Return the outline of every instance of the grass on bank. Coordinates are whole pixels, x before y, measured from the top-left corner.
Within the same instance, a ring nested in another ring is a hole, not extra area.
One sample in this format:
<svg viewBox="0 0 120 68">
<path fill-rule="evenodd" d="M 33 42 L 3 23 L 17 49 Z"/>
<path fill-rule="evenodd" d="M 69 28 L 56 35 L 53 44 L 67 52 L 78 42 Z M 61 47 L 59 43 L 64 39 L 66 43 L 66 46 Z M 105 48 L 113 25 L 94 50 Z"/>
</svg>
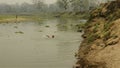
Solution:
<svg viewBox="0 0 120 68">
<path fill-rule="evenodd" d="M 16 15 L 0 15 L 0 23 L 7 23 L 12 22 L 16 22 L 29 21 L 39 21 L 45 19 L 43 16 L 35 15 L 17 15 L 17 17 L 16 19 Z"/>
<path fill-rule="evenodd" d="M 82 13 L 70 12 L 63 12 L 65 13 L 61 13 L 58 15 L 62 18 L 72 18 L 75 19 L 73 18 L 80 19 L 88 19 L 89 18 L 89 14 L 87 13 Z"/>
<path fill-rule="evenodd" d="M 28 21 L 40 21 L 45 19 L 58 18 L 66 18 L 79 19 L 84 19 L 88 18 L 89 15 L 88 14 L 84 14 L 78 13 L 79 14 L 66 12 L 64 13 L 60 14 L 62 13 L 42 13 L 44 14 L 40 13 L 26 14 L 18 14 L 16 19 L 16 14 L 0 14 L 0 23 L 2 23 L 7 22 L 5 23 L 11 22 L 15 22 Z"/>
</svg>

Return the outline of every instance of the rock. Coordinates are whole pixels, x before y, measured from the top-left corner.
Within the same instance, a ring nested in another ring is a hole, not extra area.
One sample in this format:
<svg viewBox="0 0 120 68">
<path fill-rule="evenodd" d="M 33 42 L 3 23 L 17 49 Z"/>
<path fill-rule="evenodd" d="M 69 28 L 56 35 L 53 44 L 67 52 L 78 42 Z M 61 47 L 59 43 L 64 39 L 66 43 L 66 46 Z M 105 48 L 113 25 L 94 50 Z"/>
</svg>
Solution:
<svg viewBox="0 0 120 68">
<path fill-rule="evenodd" d="M 75 68 L 81 68 L 80 65 L 81 64 L 76 64 L 72 67 Z"/>
<path fill-rule="evenodd" d="M 114 45 L 118 43 L 120 39 L 118 38 L 116 39 L 110 39 L 105 43 L 108 45 Z"/>
<path fill-rule="evenodd" d="M 87 37 L 84 33 L 82 36 L 83 38 L 87 38 Z"/>
<path fill-rule="evenodd" d="M 77 30 L 77 32 L 82 32 L 84 30 Z"/>
<path fill-rule="evenodd" d="M 91 50 L 95 50 L 97 47 L 95 44 L 91 46 Z"/>
<path fill-rule="evenodd" d="M 24 32 L 20 31 L 14 33 L 18 34 L 24 34 Z"/>
</svg>

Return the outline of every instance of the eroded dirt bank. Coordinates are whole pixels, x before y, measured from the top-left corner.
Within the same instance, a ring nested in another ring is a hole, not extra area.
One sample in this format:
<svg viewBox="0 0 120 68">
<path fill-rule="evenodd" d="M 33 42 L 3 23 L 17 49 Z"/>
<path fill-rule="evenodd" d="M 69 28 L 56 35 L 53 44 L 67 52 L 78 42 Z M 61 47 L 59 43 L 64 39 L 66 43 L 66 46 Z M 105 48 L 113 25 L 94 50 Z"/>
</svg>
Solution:
<svg viewBox="0 0 120 68">
<path fill-rule="evenodd" d="M 85 28 L 85 32 L 83 36 L 84 40 L 81 45 L 79 49 L 78 56 L 78 61 L 76 64 L 76 66 L 79 66 L 75 68 L 120 68 L 120 41 L 119 43 L 120 39 L 120 0 L 116 0 L 118 1 L 114 1 L 104 4 L 102 4 L 101 7 L 96 9 L 91 12 L 91 16 L 87 23 Z"/>
</svg>

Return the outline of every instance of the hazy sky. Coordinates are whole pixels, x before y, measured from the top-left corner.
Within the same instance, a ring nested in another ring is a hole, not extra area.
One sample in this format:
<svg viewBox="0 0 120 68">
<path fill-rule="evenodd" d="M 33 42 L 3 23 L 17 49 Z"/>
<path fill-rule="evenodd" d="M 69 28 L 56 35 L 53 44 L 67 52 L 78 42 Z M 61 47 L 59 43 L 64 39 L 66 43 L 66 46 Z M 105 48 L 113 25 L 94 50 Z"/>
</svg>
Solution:
<svg viewBox="0 0 120 68">
<path fill-rule="evenodd" d="M 9 4 L 20 3 L 20 4 L 24 2 L 32 3 L 32 0 L 0 0 L 0 3 L 5 3 Z M 57 1 L 55 0 L 42 0 L 47 4 L 51 4 Z"/>
</svg>

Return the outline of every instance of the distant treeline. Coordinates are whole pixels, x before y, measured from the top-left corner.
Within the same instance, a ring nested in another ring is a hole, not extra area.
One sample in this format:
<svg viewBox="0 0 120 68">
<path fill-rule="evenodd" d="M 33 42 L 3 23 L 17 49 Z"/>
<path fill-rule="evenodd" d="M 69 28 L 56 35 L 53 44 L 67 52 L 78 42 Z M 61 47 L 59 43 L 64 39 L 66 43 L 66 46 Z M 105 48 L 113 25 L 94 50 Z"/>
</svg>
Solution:
<svg viewBox="0 0 120 68">
<path fill-rule="evenodd" d="M 53 4 L 51 4 L 49 5 L 44 3 L 43 0 L 32 0 L 32 4 L 27 3 L 17 4 L 0 4 L 0 14 L 10 14 L 8 13 L 13 14 L 24 14 L 39 13 L 56 13 L 60 12 L 58 13 L 65 12 L 84 12 L 88 11 L 87 12 L 92 9 L 97 7 L 102 3 L 107 2 L 112 0 L 57 0 L 57 2 Z"/>
</svg>

